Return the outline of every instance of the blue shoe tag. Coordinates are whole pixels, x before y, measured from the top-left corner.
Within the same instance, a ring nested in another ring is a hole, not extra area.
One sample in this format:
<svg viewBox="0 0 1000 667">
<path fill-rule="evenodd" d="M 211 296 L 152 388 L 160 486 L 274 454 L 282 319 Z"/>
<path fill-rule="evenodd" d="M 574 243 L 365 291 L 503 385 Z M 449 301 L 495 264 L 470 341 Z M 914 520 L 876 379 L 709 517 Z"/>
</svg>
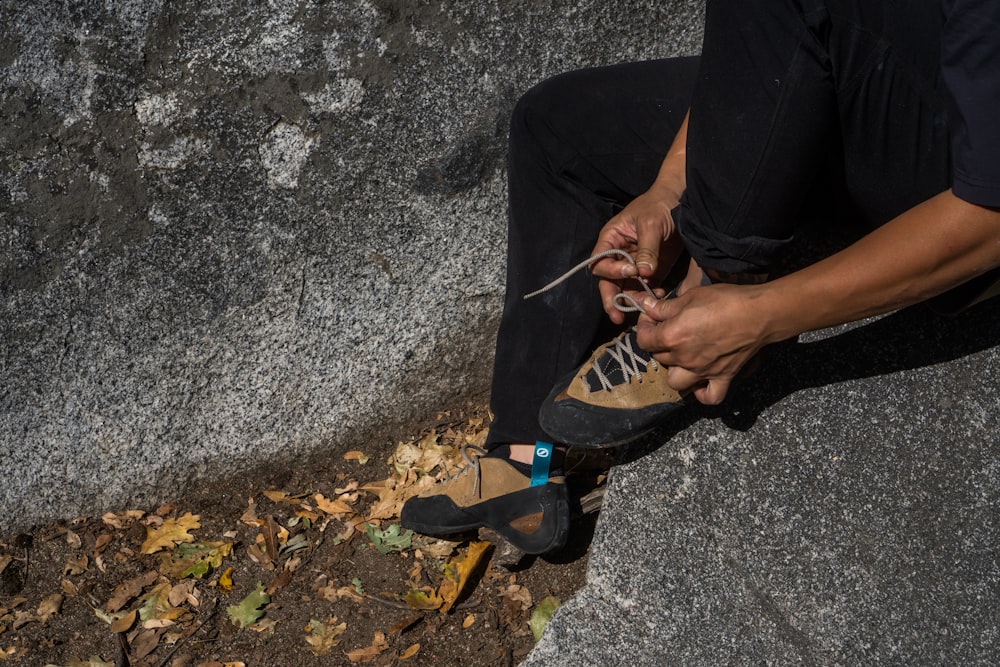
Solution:
<svg viewBox="0 0 1000 667">
<path fill-rule="evenodd" d="M 531 479 L 531 487 L 543 485 L 548 482 L 553 448 L 553 444 L 541 441 L 536 441 L 532 460 Z"/>
</svg>

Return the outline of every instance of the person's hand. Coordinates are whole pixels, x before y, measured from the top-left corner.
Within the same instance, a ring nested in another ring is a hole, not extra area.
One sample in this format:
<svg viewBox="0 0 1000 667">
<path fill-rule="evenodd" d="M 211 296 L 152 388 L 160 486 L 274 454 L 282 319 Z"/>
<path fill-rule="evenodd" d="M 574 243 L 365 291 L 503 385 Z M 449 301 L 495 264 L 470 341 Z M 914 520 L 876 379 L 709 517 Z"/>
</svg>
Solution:
<svg viewBox="0 0 1000 667">
<path fill-rule="evenodd" d="M 648 191 L 635 199 L 619 213 L 606 223 L 600 233 L 592 255 L 611 249 L 625 250 L 635 259 L 635 264 L 612 256 L 597 261 L 591 268 L 592 273 L 600 278 L 599 288 L 604 309 L 615 324 L 624 323 L 624 315 L 614 307 L 614 298 L 623 291 L 645 295 L 637 281 L 639 275 L 655 286 L 667 274 L 683 248 L 670 211 L 679 203 L 679 194 L 655 183 Z"/>
<path fill-rule="evenodd" d="M 667 382 L 676 390 L 690 390 L 700 403 L 713 405 L 722 402 L 738 372 L 766 343 L 764 325 L 753 303 L 766 287 L 762 285 L 719 285 L 692 288 L 675 299 L 657 301 L 648 297 L 640 302 L 645 312 L 639 319 L 637 326 L 637 344 L 668 369 Z"/>
</svg>

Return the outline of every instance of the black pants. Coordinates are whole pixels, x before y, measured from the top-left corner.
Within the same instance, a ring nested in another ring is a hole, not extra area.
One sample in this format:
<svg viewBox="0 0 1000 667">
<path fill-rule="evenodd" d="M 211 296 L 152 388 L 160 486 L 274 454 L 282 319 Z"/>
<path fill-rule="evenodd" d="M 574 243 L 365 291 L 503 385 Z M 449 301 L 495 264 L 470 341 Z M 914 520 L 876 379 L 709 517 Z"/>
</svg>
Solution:
<svg viewBox="0 0 1000 667">
<path fill-rule="evenodd" d="M 848 0 L 793 2 L 789 0 L 708 1 L 705 36 L 701 58 L 662 60 L 571 72 L 543 82 L 525 94 L 516 107 L 511 124 L 508 168 L 510 201 L 506 300 L 497 343 L 491 404 L 494 415 L 490 444 L 547 439 L 537 422 L 538 407 L 557 380 L 580 365 L 594 348 L 615 334 L 601 307 L 595 278 L 582 272 L 545 295 L 526 301 L 521 298 L 588 256 L 604 223 L 650 186 L 688 108 L 687 189 L 675 215 L 687 250 L 701 266 L 729 273 L 768 273 L 779 267 L 816 183 L 874 226 L 949 188 L 950 166 L 945 108 L 938 61 L 941 21 L 937 0 L 904 3 Z"/>
</svg>

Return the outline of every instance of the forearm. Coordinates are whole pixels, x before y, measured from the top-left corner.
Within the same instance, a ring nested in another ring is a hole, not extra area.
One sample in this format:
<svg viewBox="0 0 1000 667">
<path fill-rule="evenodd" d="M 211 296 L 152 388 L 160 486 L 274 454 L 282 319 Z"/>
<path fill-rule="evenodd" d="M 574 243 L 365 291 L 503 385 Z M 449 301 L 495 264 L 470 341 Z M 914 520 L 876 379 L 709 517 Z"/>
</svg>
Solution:
<svg viewBox="0 0 1000 667">
<path fill-rule="evenodd" d="M 842 251 L 807 268 L 756 288 L 751 298 L 759 300 L 754 309 L 761 314 L 766 341 L 777 341 L 808 331 L 844 323 L 887 312 L 919 302 L 943 292 L 1000 264 L 1000 211 L 981 207 L 961 200 L 948 191 L 929 199 L 879 228 Z"/>
<path fill-rule="evenodd" d="M 686 149 L 689 111 L 685 116 L 670 148 L 662 163 L 653 187 L 663 188 L 678 201 L 686 186 Z"/>
</svg>

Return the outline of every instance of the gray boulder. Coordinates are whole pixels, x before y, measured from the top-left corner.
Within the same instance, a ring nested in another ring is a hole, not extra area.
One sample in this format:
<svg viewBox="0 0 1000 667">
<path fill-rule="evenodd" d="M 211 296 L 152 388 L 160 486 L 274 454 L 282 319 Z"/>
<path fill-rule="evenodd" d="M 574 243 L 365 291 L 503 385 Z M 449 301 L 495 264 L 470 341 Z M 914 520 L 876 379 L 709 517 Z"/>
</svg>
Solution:
<svg viewBox="0 0 1000 667">
<path fill-rule="evenodd" d="M 953 318 L 940 318 L 919 306 L 874 321 L 806 335 L 798 345 L 777 352 L 760 373 L 739 387 L 726 407 L 691 411 L 660 432 L 623 452 L 623 464 L 613 469 L 591 552 L 587 585 L 558 610 L 524 667 L 589 665 L 641 667 L 667 665 L 995 665 L 1000 659 L 997 601 L 1000 597 L 1000 446 L 997 380 L 1000 375 L 1000 298 Z"/>
<path fill-rule="evenodd" d="M 190 483 L 273 459 L 322 452 L 331 454 L 486 388 L 503 285 L 505 186 L 503 170 L 507 116 L 519 94 L 545 76 L 582 66 L 692 52 L 699 46 L 701 2 L 630 2 L 627 9 L 595 0 L 567 3 L 368 0 L 225 2 L 0 0 L 0 504 L 0 532 L 12 531 L 42 520 L 175 497 Z"/>
</svg>

